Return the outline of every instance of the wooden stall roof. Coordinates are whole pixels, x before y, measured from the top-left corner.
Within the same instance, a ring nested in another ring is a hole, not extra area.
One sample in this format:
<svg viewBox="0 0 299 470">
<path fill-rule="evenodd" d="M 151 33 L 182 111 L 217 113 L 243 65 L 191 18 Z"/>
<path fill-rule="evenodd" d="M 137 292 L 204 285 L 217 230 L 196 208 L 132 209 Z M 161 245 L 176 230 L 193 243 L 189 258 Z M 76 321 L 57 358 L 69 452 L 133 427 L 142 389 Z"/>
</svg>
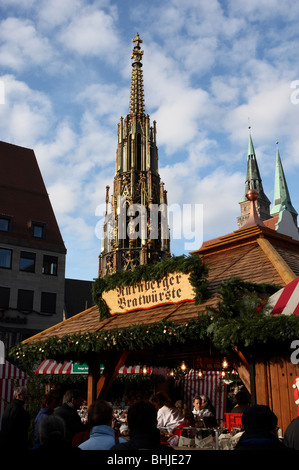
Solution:
<svg viewBox="0 0 299 470">
<path fill-rule="evenodd" d="M 60 337 L 78 332 L 93 332 L 118 328 L 122 329 L 134 324 L 152 324 L 164 320 L 173 321 L 177 323 L 182 323 L 197 317 L 198 313 L 205 310 L 206 306 L 214 306 L 218 300 L 217 291 L 222 281 L 232 276 L 236 276 L 248 281 L 259 283 L 272 283 L 279 286 L 283 286 L 299 275 L 299 242 L 287 236 L 280 234 L 273 230 L 261 225 L 254 225 L 221 237 L 205 242 L 200 249 L 192 253 L 200 255 L 210 268 L 208 278 L 212 292 L 212 297 L 202 305 L 197 305 L 192 301 L 174 305 L 166 305 L 144 310 L 140 310 L 124 314 L 113 315 L 109 318 L 100 321 L 98 307 L 95 306 L 29 338 L 22 343 L 29 344 L 36 341 L 44 341 L 50 337 L 56 336 Z"/>
</svg>

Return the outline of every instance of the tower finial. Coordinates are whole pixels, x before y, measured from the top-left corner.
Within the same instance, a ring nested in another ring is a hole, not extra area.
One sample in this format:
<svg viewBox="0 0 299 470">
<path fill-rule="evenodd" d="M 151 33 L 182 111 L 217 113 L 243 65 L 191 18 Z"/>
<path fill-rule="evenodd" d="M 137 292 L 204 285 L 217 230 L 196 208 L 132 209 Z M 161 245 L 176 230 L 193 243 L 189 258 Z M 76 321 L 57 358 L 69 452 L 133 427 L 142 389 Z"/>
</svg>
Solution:
<svg viewBox="0 0 299 470">
<path fill-rule="evenodd" d="M 134 42 L 134 46 L 131 57 L 133 70 L 132 71 L 131 91 L 130 104 L 130 113 L 133 114 L 137 113 L 140 114 L 144 113 L 144 102 L 143 85 L 142 64 L 141 60 L 144 52 L 140 47 L 142 41 L 139 36 L 138 31 L 135 38 L 131 40 Z"/>
</svg>

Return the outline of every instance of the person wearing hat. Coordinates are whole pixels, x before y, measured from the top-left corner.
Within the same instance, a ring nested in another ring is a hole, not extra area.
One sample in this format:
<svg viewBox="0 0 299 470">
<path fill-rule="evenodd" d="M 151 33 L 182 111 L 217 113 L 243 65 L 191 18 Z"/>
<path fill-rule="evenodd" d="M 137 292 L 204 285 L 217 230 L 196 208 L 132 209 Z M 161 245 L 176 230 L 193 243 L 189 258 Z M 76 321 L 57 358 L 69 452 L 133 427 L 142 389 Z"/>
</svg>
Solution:
<svg viewBox="0 0 299 470">
<path fill-rule="evenodd" d="M 235 450 L 288 450 L 287 448 L 278 438 L 276 430 L 278 421 L 277 417 L 269 407 L 265 405 L 254 405 L 244 411 L 242 417 L 242 421 L 244 428 L 244 432 L 236 445 Z"/>
</svg>

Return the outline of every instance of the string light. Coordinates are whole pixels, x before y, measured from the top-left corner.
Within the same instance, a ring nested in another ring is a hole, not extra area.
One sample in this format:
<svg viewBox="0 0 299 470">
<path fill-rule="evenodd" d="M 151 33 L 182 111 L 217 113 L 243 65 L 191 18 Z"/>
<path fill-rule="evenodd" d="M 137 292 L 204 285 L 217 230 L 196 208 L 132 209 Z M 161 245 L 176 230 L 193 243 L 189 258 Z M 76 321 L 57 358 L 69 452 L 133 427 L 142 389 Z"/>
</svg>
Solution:
<svg viewBox="0 0 299 470">
<path fill-rule="evenodd" d="M 181 369 L 184 373 L 186 370 L 186 365 L 184 361 L 182 361 L 181 368 Z"/>
<path fill-rule="evenodd" d="M 222 364 L 222 366 L 224 369 L 228 367 L 228 363 L 226 358 L 224 357 Z"/>
</svg>

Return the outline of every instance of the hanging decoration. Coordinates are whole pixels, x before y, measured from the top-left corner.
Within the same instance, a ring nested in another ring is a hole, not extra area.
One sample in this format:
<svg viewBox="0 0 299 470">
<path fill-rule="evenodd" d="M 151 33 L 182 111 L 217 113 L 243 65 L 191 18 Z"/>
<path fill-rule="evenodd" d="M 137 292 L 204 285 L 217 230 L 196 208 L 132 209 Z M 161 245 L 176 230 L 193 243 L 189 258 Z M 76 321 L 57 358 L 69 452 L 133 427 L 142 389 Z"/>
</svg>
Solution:
<svg viewBox="0 0 299 470">
<path fill-rule="evenodd" d="M 205 312 L 199 313 L 198 317 L 179 324 L 169 321 L 162 321 L 152 324 L 133 324 L 126 328 L 121 329 L 102 330 L 98 332 L 80 332 L 60 337 L 50 337 L 45 341 L 18 345 L 10 352 L 22 365 L 23 370 L 30 369 L 34 363 L 48 357 L 59 359 L 69 359 L 83 361 L 88 358 L 89 354 L 103 351 L 136 350 L 141 350 L 148 347 L 153 348 L 159 348 L 175 346 L 196 341 L 197 343 L 210 341 L 219 352 L 229 357 L 237 346 L 239 350 L 246 351 L 247 357 L 254 356 L 259 352 L 268 353 L 273 356 L 273 351 L 282 354 L 282 348 L 286 347 L 288 352 L 291 341 L 299 337 L 299 319 L 297 315 L 286 316 L 282 315 L 277 316 L 267 315 L 267 305 L 263 307 L 262 302 L 279 289 L 279 287 L 265 284 L 257 284 L 246 282 L 238 278 L 230 278 L 222 283 L 219 290 L 219 301 L 214 308 L 207 308 Z M 205 277 L 196 276 L 203 281 L 198 292 L 198 298 L 204 294 Z M 203 267 L 200 263 L 197 273 L 203 271 Z M 186 263 L 195 262 L 187 258 Z M 195 276 L 196 275 L 192 271 L 190 277 Z"/>
</svg>

